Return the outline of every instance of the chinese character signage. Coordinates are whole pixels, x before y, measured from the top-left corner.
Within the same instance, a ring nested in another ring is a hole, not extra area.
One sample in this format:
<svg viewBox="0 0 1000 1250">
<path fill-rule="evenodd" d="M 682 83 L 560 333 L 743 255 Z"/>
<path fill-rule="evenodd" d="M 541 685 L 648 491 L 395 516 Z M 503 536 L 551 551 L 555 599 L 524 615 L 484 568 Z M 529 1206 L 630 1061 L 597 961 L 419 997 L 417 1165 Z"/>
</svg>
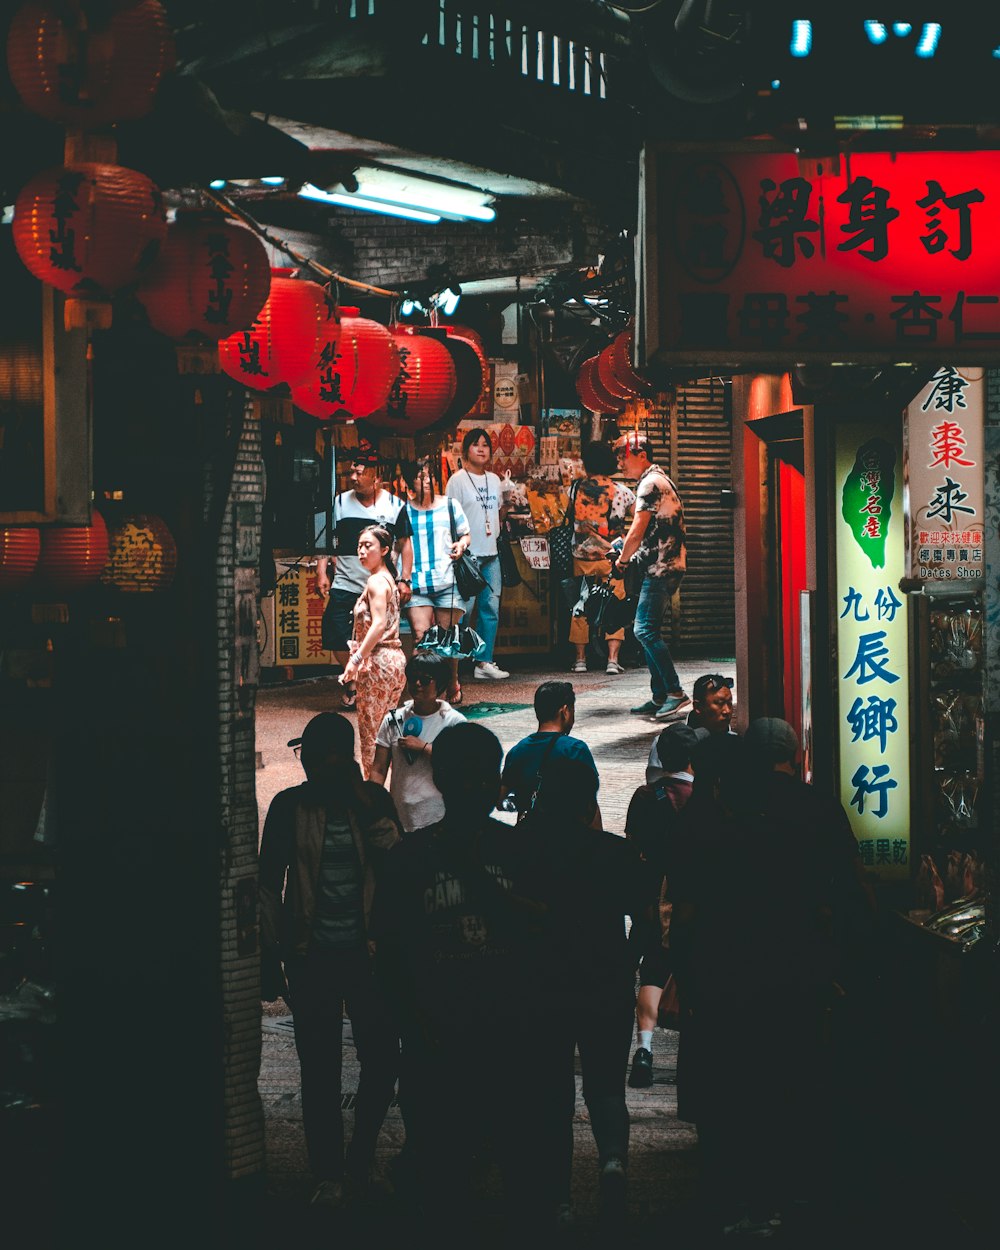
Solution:
<svg viewBox="0 0 1000 1250">
<path fill-rule="evenodd" d="M 909 735 L 908 630 L 904 598 L 897 586 L 905 571 L 901 449 L 895 441 L 858 425 L 838 425 L 836 465 L 836 587 L 840 796 L 859 844 L 863 863 L 884 878 L 906 878 L 909 874 Z"/>
<path fill-rule="evenodd" d="M 1000 347 L 1000 151 L 861 153 L 820 160 L 780 152 L 696 153 L 660 153 L 647 171 L 647 197 L 655 197 L 650 265 L 659 305 L 650 312 L 657 325 L 658 354 L 666 364 L 705 360 L 707 353 L 732 353 L 730 359 L 744 363 L 784 360 L 855 361 L 933 357 L 980 363 Z"/>
<path fill-rule="evenodd" d="M 287 562 L 279 561 L 276 566 L 277 582 L 274 594 L 262 601 L 262 611 L 269 638 L 262 655 L 263 666 L 329 665 L 336 662 L 332 652 L 325 651 L 322 646 L 321 623 L 326 600 L 317 594 L 315 568 L 307 567 L 305 561 Z"/>
<path fill-rule="evenodd" d="M 910 531 L 910 565 L 913 576 L 921 578 L 929 591 L 976 591 L 984 579 L 984 377 L 982 368 L 942 366 L 906 409 Z"/>
</svg>

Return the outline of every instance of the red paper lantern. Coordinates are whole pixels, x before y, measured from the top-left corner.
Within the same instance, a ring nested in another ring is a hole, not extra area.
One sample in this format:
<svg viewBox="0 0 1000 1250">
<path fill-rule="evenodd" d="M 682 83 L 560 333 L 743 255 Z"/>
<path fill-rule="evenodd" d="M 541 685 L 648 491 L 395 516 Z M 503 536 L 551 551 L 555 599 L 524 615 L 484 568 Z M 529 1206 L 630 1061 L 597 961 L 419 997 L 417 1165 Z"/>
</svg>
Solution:
<svg viewBox="0 0 1000 1250">
<path fill-rule="evenodd" d="M 440 421 L 455 397 L 456 385 L 455 367 L 447 347 L 436 338 L 421 333 L 410 327 L 396 327 L 393 335 L 399 348 L 400 368 L 383 407 L 368 418 L 371 425 L 381 429 L 407 435 L 420 431 Z"/>
<path fill-rule="evenodd" d="M 145 308 L 152 328 L 175 340 L 194 334 L 215 341 L 250 327 L 261 310 L 270 290 L 271 274 L 266 249 L 252 230 L 217 213 L 180 213 L 169 227 L 158 257 L 134 293 Z"/>
<path fill-rule="evenodd" d="M 457 420 L 470 415 L 487 416 L 491 415 L 489 390 L 490 368 L 481 337 L 477 332 L 465 326 L 446 326 L 447 334 L 445 344 L 451 352 L 456 371 L 456 395 L 446 414 L 446 418 Z"/>
<path fill-rule="evenodd" d="M 223 371 L 240 383 L 254 390 L 267 391 L 282 383 L 294 386 L 307 376 L 314 364 L 319 346 L 338 334 L 335 310 L 324 288 L 315 282 L 287 277 L 289 270 L 272 270 L 269 294 L 250 328 L 228 336 L 219 343 L 220 363 Z"/>
<path fill-rule="evenodd" d="M 18 589 L 31 579 L 37 565 L 41 548 L 41 537 L 38 527 L 1 527 L 0 532 L 0 591 L 10 591 Z"/>
<path fill-rule="evenodd" d="M 109 543 L 108 531 L 103 517 L 95 509 L 90 526 L 48 526 L 41 533 L 41 550 L 36 571 L 39 580 L 48 593 L 70 593 L 84 589 L 98 581 L 104 569 L 108 557 Z"/>
<path fill-rule="evenodd" d="M 136 171 L 110 164 L 83 162 L 47 170 L 35 176 L 17 195 L 12 231 L 15 248 L 33 276 L 73 297 L 101 299 L 133 283 L 155 258 L 167 231 L 160 189 L 146 176 Z"/>
<path fill-rule="evenodd" d="M 101 573 L 101 581 L 125 593 L 147 593 L 164 590 L 172 583 L 177 567 L 177 547 L 169 528 L 159 516 L 141 514 L 126 518 L 112 527 L 106 563 Z"/>
<path fill-rule="evenodd" d="M 320 344 L 310 373 L 299 385 L 292 388 L 293 402 L 304 411 L 321 420 L 347 420 L 367 417 L 385 403 L 401 366 L 396 340 L 387 328 L 372 320 L 359 317 L 357 308 L 340 308 L 338 331 Z"/>
<path fill-rule="evenodd" d="M 609 393 L 601 382 L 597 372 L 597 356 L 586 359 L 580 366 L 576 381 L 577 392 L 584 406 L 596 413 L 621 413 L 626 409 L 624 400 Z"/>
<path fill-rule="evenodd" d="M 51 120 L 82 129 L 98 128 L 114 122 L 138 119 L 149 112 L 162 77 L 174 67 L 176 59 L 173 37 L 166 13 L 158 0 L 147 0 L 117 7 L 103 22 L 96 22 L 79 5 L 37 2 L 25 3 L 12 20 L 7 39 L 7 61 L 12 82 L 28 110 Z"/>
<path fill-rule="evenodd" d="M 631 330 L 620 333 L 598 356 L 597 371 L 600 382 L 608 393 L 619 398 L 630 399 L 649 394 L 651 390 L 649 382 L 637 372 L 632 365 L 631 356 L 633 336 Z"/>
</svg>

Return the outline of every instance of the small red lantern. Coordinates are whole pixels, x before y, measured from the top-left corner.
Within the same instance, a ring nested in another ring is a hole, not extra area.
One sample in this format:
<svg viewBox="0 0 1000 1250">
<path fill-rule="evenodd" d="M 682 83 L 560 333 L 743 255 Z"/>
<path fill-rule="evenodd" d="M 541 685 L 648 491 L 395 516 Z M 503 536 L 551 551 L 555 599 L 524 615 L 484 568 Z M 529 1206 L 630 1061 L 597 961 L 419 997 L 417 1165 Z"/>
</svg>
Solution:
<svg viewBox="0 0 1000 1250">
<path fill-rule="evenodd" d="M 292 388 L 293 403 L 304 411 L 321 420 L 344 420 L 367 417 L 385 403 L 400 368 L 400 360 L 396 341 L 387 328 L 372 320 L 358 316 L 358 308 L 339 308 L 339 333 L 330 335 L 320 346 L 310 373 L 299 385 Z"/>
<path fill-rule="evenodd" d="M 599 379 L 607 392 L 616 397 L 624 399 L 630 399 L 649 394 L 651 390 L 650 383 L 634 369 L 631 361 L 632 343 L 632 331 L 626 331 L 618 335 L 598 356 L 597 371 Z"/>
<path fill-rule="evenodd" d="M 217 213 L 185 212 L 170 224 L 158 257 L 134 294 L 145 307 L 152 328 L 175 340 L 192 334 L 215 341 L 249 328 L 261 310 L 270 290 L 271 274 L 266 249 L 252 230 Z"/>
<path fill-rule="evenodd" d="M 131 284 L 154 259 L 165 236 L 166 224 L 160 189 L 142 173 L 111 164 L 81 162 L 44 171 L 33 178 L 17 196 L 12 230 L 14 243 L 21 260 L 35 277 L 73 297 L 101 299 Z"/>
<path fill-rule="evenodd" d="M 106 563 L 100 575 L 101 581 L 124 592 L 135 593 L 147 593 L 164 590 L 172 583 L 177 567 L 177 549 L 173 536 L 161 517 L 153 515 L 134 515 L 112 526 Z"/>
<path fill-rule="evenodd" d="M 451 355 L 444 343 L 429 335 L 419 333 L 415 328 L 397 326 L 393 334 L 399 350 L 400 368 L 383 407 L 367 418 L 373 427 L 405 434 L 414 433 L 440 422 L 456 396 L 456 374 Z"/>
<path fill-rule="evenodd" d="M 104 569 L 108 557 L 109 543 L 107 527 L 101 514 L 94 510 L 90 526 L 51 526 L 44 529 L 41 536 L 41 550 L 36 570 L 38 578 L 48 593 L 70 593 L 84 589 L 98 581 Z"/>
<path fill-rule="evenodd" d="M 96 21 L 81 6 L 33 1 L 24 5 L 12 19 L 7 39 L 7 62 L 12 82 L 27 109 L 45 118 L 84 130 L 142 117 L 149 112 L 162 77 L 174 67 L 176 59 L 173 37 L 166 13 L 158 0 L 146 0 L 116 7 L 103 21 Z"/>
<path fill-rule="evenodd" d="M 577 392 L 584 406 L 596 413 L 622 413 L 625 409 L 625 401 L 618 397 L 611 395 L 602 384 L 597 373 L 597 357 L 593 356 L 581 363 L 576 381 Z"/>
<path fill-rule="evenodd" d="M 277 269 L 272 271 L 269 295 L 250 328 L 231 335 L 219 342 L 220 366 L 233 379 L 254 390 L 267 391 L 283 382 L 293 386 L 305 379 L 314 364 L 319 345 L 337 334 L 335 310 L 325 289 L 316 282 L 288 277 L 289 270 Z"/>
<path fill-rule="evenodd" d="M 490 368 L 481 337 L 477 332 L 463 326 L 447 326 L 446 348 L 451 352 L 456 371 L 456 395 L 444 416 L 458 420 L 468 416 L 487 416 L 491 414 L 489 390 Z"/>
<path fill-rule="evenodd" d="M 0 591 L 12 591 L 20 588 L 29 581 L 37 565 L 41 548 L 41 539 L 38 527 L 1 527 L 0 532 Z"/>
</svg>

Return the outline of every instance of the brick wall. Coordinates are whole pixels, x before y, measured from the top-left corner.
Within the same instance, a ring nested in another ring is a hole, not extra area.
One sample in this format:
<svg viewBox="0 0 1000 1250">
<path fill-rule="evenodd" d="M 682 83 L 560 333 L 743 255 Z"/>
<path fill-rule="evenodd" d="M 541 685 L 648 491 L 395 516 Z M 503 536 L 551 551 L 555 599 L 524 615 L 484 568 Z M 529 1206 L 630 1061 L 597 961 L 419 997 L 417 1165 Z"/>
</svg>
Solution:
<svg viewBox="0 0 1000 1250">
<path fill-rule="evenodd" d="M 258 834 L 255 763 L 254 698 L 256 687 L 256 607 L 259 587 L 257 570 L 264 485 L 259 422 L 254 404 L 248 402 L 243 412 L 231 412 L 228 435 L 235 447 L 235 467 L 229 482 L 225 461 L 206 470 L 206 514 L 219 521 L 215 566 L 216 642 L 221 817 L 223 840 L 220 868 L 220 974 L 223 1019 L 224 1107 L 224 1168 L 232 1181 L 264 1170 L 263 1116 L 257 1086 L 261 1050 L 259 970 L 255 924 Z M 238 677 L 241 656 L 249 662 L 243 682 Z M 249 914 L 238 906 L 241 899 L 250 905 Z M 242 416 L 242 431 L 235 425 Z"/>
</svg>

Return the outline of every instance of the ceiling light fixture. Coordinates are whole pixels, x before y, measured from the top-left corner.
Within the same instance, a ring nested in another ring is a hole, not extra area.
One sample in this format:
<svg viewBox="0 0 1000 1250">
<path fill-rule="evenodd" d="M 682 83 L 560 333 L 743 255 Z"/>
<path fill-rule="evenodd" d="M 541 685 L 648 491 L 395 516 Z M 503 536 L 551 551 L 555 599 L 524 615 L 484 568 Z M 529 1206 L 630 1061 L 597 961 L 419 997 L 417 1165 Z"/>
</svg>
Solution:
<svg viewBox="0 0 1000 1250">
<path fill-rule="evenodd" d="M 430 224 L 436 224 L 443 219 L 439 214 L 401 205 L 390 204 L 354 194 L 324 191 L 306 182 L 297 193 L 301 198 L 367 212 L 398 217 Z"/>
<path fill-rule="evenodd" d="M 495 220 L 496 213 L 490 202 L 491 196 L 475 187 L 424 178 L 407 170 L 391 169 L 373 165 L 362 165 L 356 168 L 357 194 L 374 201 L 414 208 L 436 214 L 446 219 L 459 221 L 470 220 L 488 223 Z"/>
</svg>

